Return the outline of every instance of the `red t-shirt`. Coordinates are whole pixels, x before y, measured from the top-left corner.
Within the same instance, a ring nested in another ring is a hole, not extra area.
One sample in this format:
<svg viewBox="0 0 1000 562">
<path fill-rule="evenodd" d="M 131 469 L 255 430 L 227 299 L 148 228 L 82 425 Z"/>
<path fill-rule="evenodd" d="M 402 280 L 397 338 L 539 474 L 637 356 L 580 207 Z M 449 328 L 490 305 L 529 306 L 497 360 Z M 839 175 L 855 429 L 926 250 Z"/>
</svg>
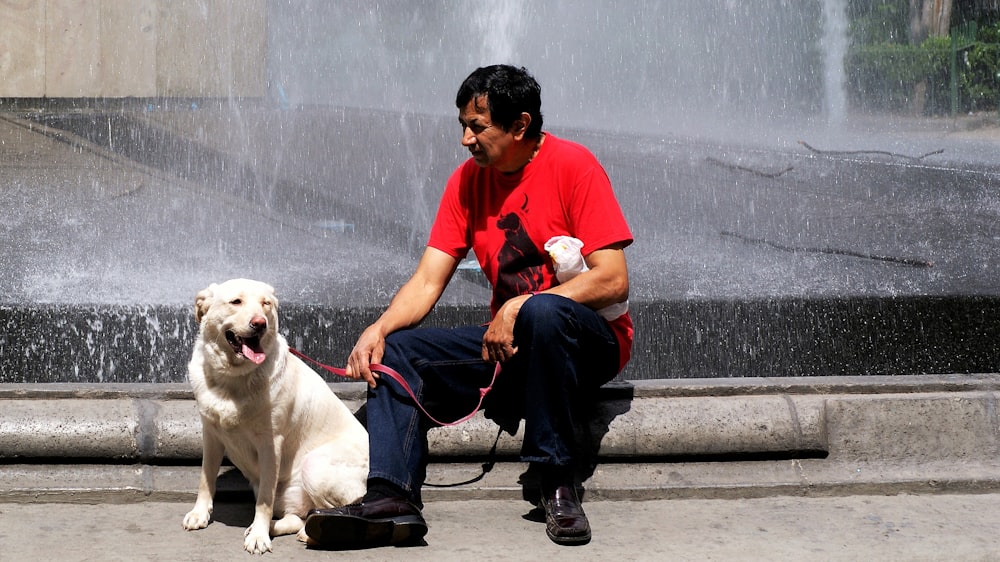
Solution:
<svg viewBox="0 0 1000 562">
<path fill-rule="evenodd" d="M 494 316 L 502 304 L 511 297 L 544 290 L 558 284 L 552 260 L 542 245 L 552 237 L 563 235 L 575 237 L 583 241 L 582 255 L 619 243 L 627 246 L 634 240 L 612 189 L 608 176 L 594 155 L 583 146 L 546 133 L 545 140 L 536 156 L 519 172 L 507 174 L 478 166 L 471 158 L 459 166 L 448 180 L 427 244 L 460 260 L 472 249 L 493 289 L 491 312 Z M 627 313 L 610 322 L 619 342 L 621 369 L 630 358 L 633 336 L 633 324 Z"/>
</svg>

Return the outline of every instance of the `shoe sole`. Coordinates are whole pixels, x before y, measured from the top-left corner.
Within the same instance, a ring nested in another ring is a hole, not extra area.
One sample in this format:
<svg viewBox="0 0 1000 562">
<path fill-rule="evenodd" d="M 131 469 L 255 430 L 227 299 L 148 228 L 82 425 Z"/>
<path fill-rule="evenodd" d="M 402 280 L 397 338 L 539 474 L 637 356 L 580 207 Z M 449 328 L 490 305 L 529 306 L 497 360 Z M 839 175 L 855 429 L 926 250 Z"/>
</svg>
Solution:
<svg viewBox="0 0 1000 562">
<path fill-rule="evenodd" d="M 588 543 L 591 541 L 592 535 L 589 533 L 585 535 L 575 536 L 559 536 L 554 534 L 547 529 L 546 534 L 553 542 L 560 545 L 571 546 L 583 545 Z"/>
<path fill-rule="evenodd" d="M 338 548 L 357 548 L 394 545 L 418 541 L 427 534 L 427 525 L 419 516 L 411 515 L 380 519 L 370 519 L 349 515 L 313 515 L 308 518 L 305 525 L 306 535 L 320 546 Z"/>
</svg>

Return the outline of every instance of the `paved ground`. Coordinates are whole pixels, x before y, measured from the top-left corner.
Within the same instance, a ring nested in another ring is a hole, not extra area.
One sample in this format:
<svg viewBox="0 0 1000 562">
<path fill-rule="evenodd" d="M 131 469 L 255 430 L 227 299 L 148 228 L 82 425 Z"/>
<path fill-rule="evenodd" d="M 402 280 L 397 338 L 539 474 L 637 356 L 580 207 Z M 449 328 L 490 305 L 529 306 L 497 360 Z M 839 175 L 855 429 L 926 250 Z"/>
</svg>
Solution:
<svg viewBox="0 0 1000 562">
<path fill-rule="evenodd" d="M 593 525 L 594 539 L 584 547 L 558 547 L 545 537 L 543 524 L 530 519 L 530 506 L 524 502 L 494 500 L 429 502 L 425 511 L 430 527 L 425 546 L 335 553 L 309 550 L 289 536 L 274 539 L 271 559 L 295 561 L 336 559 L 432 561 L 499 560 L 540 560 L 557 557 L 584 560 L 1000 560 L 1000 541 L 995 514 L 1000 494 L 861 496 L 826 498 L 776 497 L 735 500 L 598 501 L 584 504 Z M 0 560 L 121 561 L 165 560 L 214 561 L 251 559 L 242 550 L 243 531 L 252 516 L 248 504 L 220 504 L 214 522 L 204 530 L 189 533 L 180 527 L 189 504 L 149 502 L 130 504 L 0 504 Z"/>
</svg>

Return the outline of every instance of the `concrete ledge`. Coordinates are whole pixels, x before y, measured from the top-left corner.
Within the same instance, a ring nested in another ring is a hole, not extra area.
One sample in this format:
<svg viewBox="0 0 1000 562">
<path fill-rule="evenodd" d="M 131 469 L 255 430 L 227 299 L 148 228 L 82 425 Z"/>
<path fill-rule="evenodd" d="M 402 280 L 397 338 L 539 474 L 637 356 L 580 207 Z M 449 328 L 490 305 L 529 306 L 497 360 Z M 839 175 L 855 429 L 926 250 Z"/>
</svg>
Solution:
<svg viewBox="0 0 1000 562">
<path fill-rule="evenodd" d="M 160 388 L 156 385 L 102 387 L 98 385 L 77 385 L 73 388 L 52 388 L 59 385 L 37 385 L 7 389 L 0 394 L 0 458 L 78 458 L 159 463 L 201 459 L 201 429 L 195 404 L 189 392 L 177 387 Z M 766 394 L 708 397 L 662 395 L 659 391 L 637 394 L 631 384 L 608 388 L 589 429 L 591 437 L 600 444 L 599 455 L 610 457 L 651 457 L 737 453 L 766 453 L 796 451 L 823 451 L 826 447 L 824 400 L 815 396 Z M 433 454 L 445 457 L 485 455 L 496 435 L 496 427 L 480 414 L 462 426 L 434 429 L 429 437 Z M 363 386 L 339 383 L 334 390 L 356 412 L 363 402 Z M 500 455 L 517 455 L 521 437 L 503 435 L 497 448 Z M 655 390 L 654 383 L 642 387 Z"/>
<path fill-rule="evenodd" d="M 616 383 L 606 386 L 588 432 L 596 451 L 596 468 L 586 483 L 588 494 L 609 499 L 692 497 L 749 497 L 773 494 L 837 494 L 1000 490 L 1000 423 L 997 412 L 1000 374 L 764 379 L 689 379 Z M 191 392 L 182 384 L 99 385 L 56 384 L 0 386 L 0 501 L 117 501 L 193 499 L 201 450 L 200 425 Z M 480 415 L 459 427 L 433 429 L 429 437 L 433 454 L 428 483 L 458 483 L 477 477 L 498 430 Z M 502 435 L 496 468 L 476 483 L 448 488 L 426 488 L 427 497 L 486 499 L 520 497 L 519 477 L 526 467 L 516 461 L 521 436 Z M 332 389 L 356 412 L 364 404 L 364 386 L 358 383 L 336 383 Z M 250 489 L 237 471 L 224 468 L 219 493 L 248 494 Z"/>
<path fill-rule="evenodd" d="M 588 429 L 600 459 L 668 459 L 699 456 L 760 455 L 795 457 L 816 456 L 853 460 L 890 459 L 993 459 L 1000 453 L 1000 424 L 997 413 L 1000 374 L 930 375 L 895 377 L 840 377 L 769 379 L 689 379 L 614 383 L 604 388 L 600 405 Z M 34 385 L 0 384 L 0 459 L 104 459 L 114 462 L 140 462 L 154 464 L 198 463 L 201 452 L 201 428 L 193 398 L 185 384 L 100 385 L 55 383 Z M 431 450 L 439 457 L 483 457 L 489 450 L 496 435 L 496 426 L 479 415 L 461 426 L 431 430 Z M 336 383 L 330 386 L 356 412 L 364 404 L 364 386 L 359 383 Z M 497 449 L 501 456 L 517 456 L 521 437 L 504 434 Z"/>
</svg>

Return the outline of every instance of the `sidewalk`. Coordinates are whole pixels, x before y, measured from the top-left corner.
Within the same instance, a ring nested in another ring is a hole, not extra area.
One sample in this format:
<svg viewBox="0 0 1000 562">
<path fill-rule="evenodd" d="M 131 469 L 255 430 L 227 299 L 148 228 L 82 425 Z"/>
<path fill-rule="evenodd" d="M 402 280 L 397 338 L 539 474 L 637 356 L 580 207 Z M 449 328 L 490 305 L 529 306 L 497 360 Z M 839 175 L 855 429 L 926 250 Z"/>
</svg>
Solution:
<svg viewBox="0 0 1000 562">
<path fill-rule="evenodd" d="M 451 488 L 425 488 L 426 516 L 431 527 L 426 546 L 332 553 L 307 550 L 292 537 L 275 538 L 273 555 L 283 560 L 316 560 L 347 556 L 354 560 L 535 560 L 564 555 L 576 560 L 774 560 L 810 558 L 825 560 L 1000 560 L 1000 541 L 994 516 L 1000 496 L 1000 429 L 995 421 L 1000 374 L 849 377 L 636 381 L 630 392 L 610 388 L 603 404 L 606 420 L 598 466 L 586 483 L 585 505 L 594 530 L 594 540 L 584 547 L 558 547 L 546 538 L 542 522 L 532 521 L 517 482 L 524 465 L 510 461 L 517 440 L 501 439 L 501 462 L 479 482 Z M 0 493 L 0 560 L 246 560 L 241 537 L 252 516 L 252 498 L 243 479 L 229 471 L 221 475 L 214 522 L 204 531 L 184 532 L 180 522 L 193 503 L 198 477 L 198 429 L 189 392 L 176 385 L 0 385 Z M 432 434 L 432 449 L 440 454 L 429 467 L 428 483 L 459 483 L 477 475 L 496 430 L 476 420 Z M 358 397 L 350 387 L 336 387 L 353 408 Z"/>
<path fill-rule="evenodd" d="M 397 560 L 434 561 L 544 560 L 559 557 L 580 561 L 677 560 L 996 560 L 1000 555 L 1000 543 L 995 516 L 1000 494 L 975 495 L 877 495 L 824 498 L 778 497 L 721 500 L 687 499 L 639 501 L 585 501 L 594 536 L 590 544 L 577 547 L 558 547 L 545 536 L 543 523 L 528 520 L 529 504 L 513 500 L 429 501 L 424 511 L 430 527 L 425 546 L 334 552 L 308 550 L 292 536 L 276 537 L 267 559 L 297 561 L 348 559 L 355 561 Z M 0 560 L 119 561 L 234 561 L 255 559 L 242 550 L 243 532 L 253 515 L 250 503 L 217 503 L 214 522 L 202 531 L 185 532 L 180 525 L 190 503 L 145 502 L 125 504 L 0 504 Z"/>
</svg>

